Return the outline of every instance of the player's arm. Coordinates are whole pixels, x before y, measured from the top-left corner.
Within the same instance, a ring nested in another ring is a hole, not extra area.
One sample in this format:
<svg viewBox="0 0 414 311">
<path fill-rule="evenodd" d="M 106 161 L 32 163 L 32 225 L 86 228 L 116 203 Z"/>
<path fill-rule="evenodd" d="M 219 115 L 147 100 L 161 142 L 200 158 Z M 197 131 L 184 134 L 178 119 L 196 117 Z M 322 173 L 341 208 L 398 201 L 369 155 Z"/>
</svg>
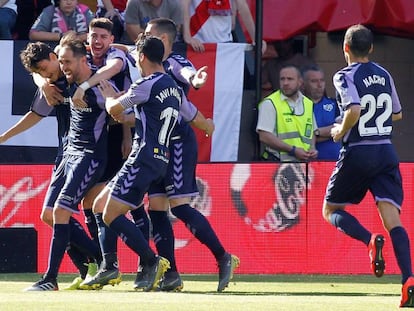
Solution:
<svg viewBox="0 0 414 311">
<path fill-rule="evenodd" d="M 123 136 L 121 148 L 122 155 L 123 159 L 126 159 L 130 153 L 132 149 L 132 140 L 131 127 L 128 123 L 124 122 L 122 126 L 123 130 Z M 127 115 L 125 115 L 124 121 L 125 119 Z M 133 113 L 132 116 L 134 115 Z M 135 122 L 135 117 L 134 120 Z"/>
<path fill-rule="evenodd" d="M 358 103 L 353 105 L 349 106 L 347 110 L 344 112 L 343 119 L 342 123 L 338 124 L 334 124 L 333 129 L 332 127 L 331 133 L 333 140 L 336 142 L 340 141 L 345 134 L 358 122 L 360 115 L 361 111 L 361 107 Z"/>
<path fill-rule="evenodd" d="M 50 106 L 54 106 L 62 102 L 63 102 L 64 98 L 61 93 L 62 93 L 62 89 L 61 91 L 55 84 L 51 83 L 46 79 L 41 76 L 40 74 L 36 73 L 32 73 L 32 77 L 34 82 L 42 92 L 47 102 Z"/>
<path fill-rule="evenodd" d="M 123 123 L 124 117 L 125 119 L 125 114 L 123 113 L 126 108 L 122 105 L 118 98 L 120 93 L 117 93 L 109 82 L 105 80 L 102 80 L 99 85 L 98 87 L 104 98 L 106 99 L 105 104 L 105 108 L 107 112 L 111 115 L 113 119 L 121 123 Z"/>
<path fill-rule="evenodd" d="M 392 121 L 398 121 L 402 119 L 402 112 L 400 111 L 399 113 L 393 114 L 392 115 Z"/>
<path fill-rule="evenodd" d="M 207 137 L 212 135 L 213 131 L 214 131 L 215 127 L 213 120 L 209 118 L 205 118 L 203 114 L 199 111 L 197 111 L 197 113 L 194 119 L 191 121 L 191 125 L 192 125 L 205 132 Z"/>
<path fill-rule="evenodd" d="M 6 131 L 0 135 L 0 143 L 4 143 L 5 142 L 9 139 L 23 132 L 32 127 L 40 121 L 43 117 L 39 115 L 32 111 L 29 111 L 14 125 L 11 127 Z"/>
<path fill-rule="evenodd" d="M 72 98 L 73 103 L 77 107 L 87 107 L 87 105 L 83 100 L 86 90 L 94 86 L 98 85 L 101 81 L 110 79 L 117 74 L 123 69 L 124 64 L 122 59 L 118 58 L 114 58 L 107 61 L 106 65 L 102 67 L 93 75 L 86 81 L 79 85 Z"/>
</svg>

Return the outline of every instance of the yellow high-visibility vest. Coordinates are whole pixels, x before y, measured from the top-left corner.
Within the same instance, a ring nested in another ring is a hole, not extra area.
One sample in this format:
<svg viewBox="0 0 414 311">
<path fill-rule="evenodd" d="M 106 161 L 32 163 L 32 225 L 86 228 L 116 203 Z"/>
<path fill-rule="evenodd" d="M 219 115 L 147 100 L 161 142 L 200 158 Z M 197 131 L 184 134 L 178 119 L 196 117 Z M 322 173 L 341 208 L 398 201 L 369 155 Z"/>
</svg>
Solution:
<svg viewBox="0 0 414 311">
<path fill-rule="evenodd" d="M 303 96 L 304 111 L 302 115 L 296 115 L 292 110 L 286 100 L 282 100 L 280 90 L 271 94 L 264 99 L 271 100 L 277 112 L 277 124 L 276 135 L 287 144 L 301 148 L 307 151 L 309 150 L 312 142 L 313 132 L 313 102 L 307 97 Z M 290 159 L 287 152 L 283 151 L 279 151 L 279 155 L 280 161 L 285 161 Z"/>
</svg>

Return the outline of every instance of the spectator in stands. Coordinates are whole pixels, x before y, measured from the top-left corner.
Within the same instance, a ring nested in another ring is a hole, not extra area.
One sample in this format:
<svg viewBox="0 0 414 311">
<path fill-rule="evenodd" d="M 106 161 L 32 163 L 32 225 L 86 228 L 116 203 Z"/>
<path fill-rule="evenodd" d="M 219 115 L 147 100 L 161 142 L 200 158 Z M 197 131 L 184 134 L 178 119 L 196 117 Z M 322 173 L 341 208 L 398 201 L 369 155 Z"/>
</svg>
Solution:
<svg viewBox="0 0 414 311">
<path fill-rule="evenodd" d="M 316 137 L 316 148 L 318 151 L 318 159 L 323 160 L 337 160 L 341 146 L 340 142 L 334 142 L 331 135 L 331 130 L 336 122 L 338 124 L 341 118 L 339 108 L 335 100 L 326 96 L 324 73 L 320 67 L 316 66 L 310 66 L 305 68 L 302 72 L 304 83 L 304 95 L 313 101 L 314 105 L 314 113 L 318 128 L 313 132 Z"/>
<path fill-rule="evenodd" d="M 263 160 L 284 162 L 295 161 L 308 161 L 317 157 L 317 151 L 315 148 L 315 137 L 313 134 L 314 130 L 317 126 L 313 112 L 313 105 L 312 101 L 303 95 L 300 90 L 303 83 L 300 70 L 296 67 L 292 65 L 287 65 L 280 70 L 280 81 L 281 89 L 273 93 L 264 99 L 258 106 L 258 120 L 256 130 L 259 136 L 260 141 L 265 145 L 265 150 L 262 156 Z"/>
<path fill-rule="evenodd" d="M 93 13 L 89 8 L 89 7 L 83 4 L 78 4 L 78 0 L 55 0 L 53 5 L 46 7 L 42 12 L 33 25 L 28 36 L 31 40 L 48 41 L 59 41 L 63 35 L 69 31 L 75 31 L 77 34 L 79 39 L 86 41 L 87 38 L 88 26 L 90 22 L 94 17 Z"/>
<path fill-rule="evenodd" d="M 113 25 L 113 30 L 112 32 L 114 36 L 114 42 L 119 43 L 121 42 L 124 31 L 125 26 L 124 15 L 125 7 L 126 9 L 127 0 L 97 0 L 97 6 L 96 17 L 104 17 L 108 18 L 112 21 Z"/>
<path fill-rule="evenodd" d="M 237 15 L 240 17 L 252 40 L 255 38 L 255 25 L 249 8 L 246 0 L 228 0 L 216 1 L 194 0 L 182 0 L 183 20 L 184 18 L 183 29 L 183 38 L 186 43 L 192 46 L 194 51 L 203 52 L 204 48 L 203 43 L 233 42 L 232 31 L 234 29 Z M 262 40 L 262 54 L 266 49 L 266 42 Z"/>
<path fill-rule="evenodd" d="M 279 73 L 281 68 L 285 65 L 289 64 L 293 65 L 297 67 L 301 70 L 306 66 L 315 65 L 313 60 L 306 56 L 301 52 L 295 51 L 294 44 L 294 40 L 295 39 L 291 38 L 286 40 L 276 41 L 273 44 L 275 49 L 277 53 L 277 57 L 272 59 L 267 60 L 263 65 L 262 70 L 262 85 L 263 97 L 264 97 L 277 90 L 280 88 L 279 80 Z"/>
<path fill-rule="evenodd" d="M 179 0 L 128 0 L 125 12 L 125 26 L 130 40 L 134 42 L 137 38 L 139 34 L 144 32 L 147 24 L 151 19 L 162 17 L 171 19 L 176 23 L 178 31 L 176 41 L 182 41 L 182 37 L 181 33 L 183 21 L 182 9 Z"/>
<path fill-rule="evenodd" d="M 0 0 L 0 39 L 4 40 L 8 40 L 12 39 L 12 31 L 15 25 L 17 16 L 17 8 L 16 1 L 14 0 Z"/>
</svg>

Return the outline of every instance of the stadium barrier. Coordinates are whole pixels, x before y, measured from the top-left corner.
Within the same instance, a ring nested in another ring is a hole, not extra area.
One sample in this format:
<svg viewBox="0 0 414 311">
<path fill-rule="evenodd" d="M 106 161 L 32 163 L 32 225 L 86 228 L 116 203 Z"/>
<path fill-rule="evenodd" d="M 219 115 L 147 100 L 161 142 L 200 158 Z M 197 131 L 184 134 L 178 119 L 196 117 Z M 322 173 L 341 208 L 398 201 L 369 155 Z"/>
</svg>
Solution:
<svg viewBox="0 0 414 311">
<path fill-rule="evenodd" d="M 321 208 L 326 184 L 334 165 L 334 162 L 312 162 L 308 164 L 250 163 L 221 163 L 199 164 L 197 170 L 197 181 L 201 194 L 192 200 L 192 205 L 207 217 L 226 249 L 240 257 L 241 263 L 238 273 L 248 274 L 312 273 L 331 274 L 365 274 L 370 272 L 367 248 L 358 241 L 349 238 L 324 221 L 321 215 Z M 47 267 L 51 229 L 40 221 L 39 216 L 52 169 L 52 165 L 0 165 L 0 228 L 34 228 L 37 232 L 37 272 L 44 272 Z M 213 256 L 209 253 L 208 249 L 194 238 L 183 224 L 171 216 L 175 235 L 175 244 L 178 270 L 184 273 L 217 273 L 217 266 Z M 399 273 L 388 236 L 383 228 L 372 197 L 369 193 L 359 206 L 349 206 L 349 211 L 361 219 L 362 224 L 374 232 L 382 233 L 387 237 L 384 252 L 387 262 L 386 272 L 390 274 Z M 401 163 L 405 194 L 405 201 L 401 215 L 410 237 L 413 237 L 413 227 L 407 225 L 414 223 L 414 211 L 411 207 L 413 200 L 413 163 Z M 126 272 L 136 272 L 138 257 L 119 240 L 118 247 L 121 271 Z M 6 244 L 16 246 L 13 251 L 23 255 L 26 246 L 17 246 L 23 239 L 33 238 L 33 234 L 23 230 L 22 234 L 9 236 Z M 75 268 L 66 255 L 60 272 L 76 272 Z M 83 213 L 78 218 L 83 224 Z"/>
<path fill-rule="evenodd" d="M 37 243 L 37 231 L 32 227 L 13 227 L 11 228 L 0 228 L 0 273 L 14 273 L 33 272 L 37 272 L 37 254 L 38 250 Z"/>
</svg>

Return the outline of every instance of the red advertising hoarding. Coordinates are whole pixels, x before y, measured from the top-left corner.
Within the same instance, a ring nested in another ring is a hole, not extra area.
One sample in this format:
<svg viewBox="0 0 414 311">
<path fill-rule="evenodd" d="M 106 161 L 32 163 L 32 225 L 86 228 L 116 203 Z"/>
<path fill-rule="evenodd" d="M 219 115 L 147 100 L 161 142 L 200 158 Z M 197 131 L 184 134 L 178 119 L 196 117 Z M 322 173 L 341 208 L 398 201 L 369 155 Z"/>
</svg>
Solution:
<svg viewBox="0 0 414 311">
<path fill-rule="evenodd" d="M 198 164 L 197 173 L 200 196 L 194 198 L 192 205 L 207 217 L 226 249 L 240 257 L 241 263 L 238 273 L 255 274 L 300 273 L 359 274 L 370 273 L 367 248 L 360 242 L 349 238 L 324 221 L 321 215 L 321 208 L 326 184 L 334 164 L 330 162 L 313 162 L 309 164 L 280 164 L 262 163 L 240 164 Z M 34 226 L 38 233 L 38 272 L 46 271 L 51 233 L 51 229 L 41 222 L 39 217 L 52 168 L 50 165 L 0 165 L 0 228 Z M 206 247 L 196 240 L 182 223 L 172 218 L 175 235 L 177 266 L 182 273 L 216 273 L 217 267 L 214 258 Z M 390 274 L 399 273 L 388 236 L 382 226 L 372 197 L 369 193 L 359 206 L 350 206 L 348 210 L 360 219 L 362 224 L 373 232 L 382 232 L 386 238 L 384 252 L 387 262 L 386 272 Z M 413 237 L 413 227 L 408 225 L 414 223 L 414 211 L 410 208 L 413 202 L 412 193 L 413 163 L 403 163 L 401 167 L 405 190 L 405 199 L 402 212 L 402 218 L 410 237 Z M 135 272 L 137 267 L 137 256 L 119 240 L 119 249 L 120 267 L 123 272 Z M 76 269 L 66 256 L 61 268 L 61 272 L 75 272 Z M 79 220 L 83 223 L 83 214 L 79 214 Z"/>
</svg>

